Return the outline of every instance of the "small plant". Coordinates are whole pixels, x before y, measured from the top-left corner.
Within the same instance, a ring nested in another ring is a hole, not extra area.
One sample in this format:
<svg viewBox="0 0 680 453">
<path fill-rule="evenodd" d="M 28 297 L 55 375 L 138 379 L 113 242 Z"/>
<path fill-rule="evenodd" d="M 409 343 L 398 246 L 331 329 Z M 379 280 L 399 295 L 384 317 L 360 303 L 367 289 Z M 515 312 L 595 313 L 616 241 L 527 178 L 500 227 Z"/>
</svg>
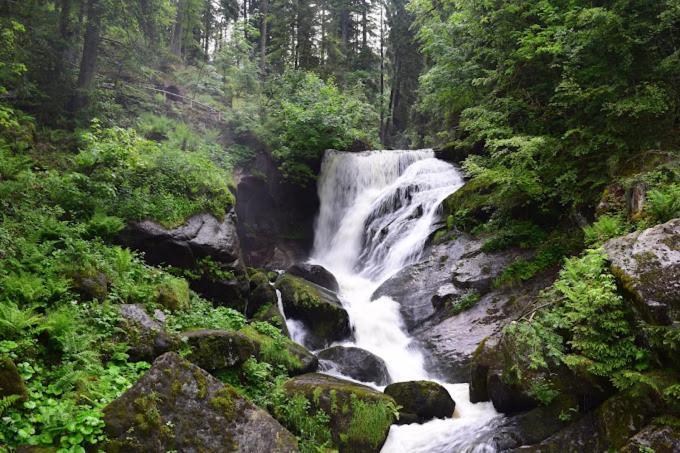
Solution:
<svg viewBox="0 0 680 453">
<path fill-rule="evenodd" d="M 646 210 L 657 222 L 662 223 L 675 218 L 680 217 L 680 184 L 670 184 L 650 191 L 647 196 L 648 200 L 648 204 Z"/>
<path fill-rule="evenodd" d="M 473 307 L 480 299 L 480 295 L 475 291 L 469 291 L 451 303 L 451 312 L 454 314 L 458 314 Z"/>
<path fill-rule="evenodd" d="M 592 246 L 598 246 L 610 239 L 623 234 L 628 230 L 628 227 L 620 216 L 616 216 L 602 215 L 597 221 L 590 225 L 583 228 L 584 234 L 584 240 L 587 245 Z"/>
<path fill-rule="evenodd" d="M 534 398 L 539 401 L 542 405 L 547 406 L 551 403 L 558 397 L 560 393 L 551 383 L 544 380 L 539 380 L 532 382 L 532 383 L 529 389 L 529 394 Z"/>
</svg>

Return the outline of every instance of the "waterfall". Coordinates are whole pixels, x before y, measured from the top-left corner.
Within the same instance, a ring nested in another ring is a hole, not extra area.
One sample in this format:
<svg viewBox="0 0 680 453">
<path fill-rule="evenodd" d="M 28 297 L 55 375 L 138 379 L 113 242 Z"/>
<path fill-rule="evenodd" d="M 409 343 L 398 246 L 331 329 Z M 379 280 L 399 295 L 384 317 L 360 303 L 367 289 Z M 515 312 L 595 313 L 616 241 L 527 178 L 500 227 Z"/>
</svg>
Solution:
<svg viewBox="0 0 680 453">
<path fill-rule="evenodd" d="M 316 223 L 314 247 L 310 261 L 324 266 L 336 276 L 340 287 L 338 296 L 349 315 L 354 331 L 354 342 L 344 344 L 366 349 L 384 360 L 394 381 L 431 379 L 425 368 L 423 355 L 404 328 L 398 301 L 385 296 L 371 302 L 371 296 L 379 285 L 406 265 L 414 263 L 420 258 L 427 240 L 441 220 L 440 205 L 445 198 L 463 185 L 463 179 L 456 167 L 435 158 L 432 150 L 425 150 L 371 151 L 359 153 L 327 151 L 324 157 L 318 187 L 320 210 Z M 475 440 L 479 432 L 485 430 L 496 415 L 490 402 L 473 405 L 469 402 L 467 384 L 443 383 L 458 405 L 453 418 L 420 424 L 393 426 L 382 452 L 433 452 L 494 451 L 489 447 Z"/>
</svg>

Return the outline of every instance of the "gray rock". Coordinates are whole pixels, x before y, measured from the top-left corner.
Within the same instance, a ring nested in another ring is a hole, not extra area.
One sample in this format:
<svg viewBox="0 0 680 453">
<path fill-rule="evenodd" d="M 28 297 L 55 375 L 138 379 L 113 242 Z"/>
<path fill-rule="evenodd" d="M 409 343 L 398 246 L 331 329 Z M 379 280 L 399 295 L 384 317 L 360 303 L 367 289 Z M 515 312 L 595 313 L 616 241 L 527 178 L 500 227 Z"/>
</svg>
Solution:
<svg viewBox="0 0 680 453">
<path fill-rule="evenodd" d="M 234 389 L 221 383 L 206 372 L 173 353 L 167 353 L 157 359 L 151 368 L 140 380 L 121 396 L 104 408 L 105 430 L 109 440 L 107 451 L 152 452 L 179 451 L 190 453 L 235 451 L 257 453 L 262 452 L 298 452 L 296 439 L 271 416 L 237 394 Z"/>
<path fill-rule="evenodd" d="M 452 270 L 452 282 L 456 287 L 466 289 L 473 289 L 479 292 L 485 292 L 490 290 L 493 282 L 509 264 L 518 258 L 527 256 L 527 252 L 512 249 L 496 253 L 474 252 L 465 254 L 454 266 Z"/>
<path fill-rule="evenodd" d="M 680 429 L 677 427 L 667 426 L 656 424 L 650 424 L 635 435 L 629 441 L 620 451 L 623 453 L 638 453 L 644 451 L 648 451 L 652 450 L 657 453 L 673 453 L 680 452 Z"/>
<path fill-rule="evenodd" d="M 469 371 L 470 362 L 480 343 L 489 336 L 497 336 L 508 322 L 518 316 L 533 303 L 538 292 L 552 282 L 552 275 L 542 275 L 520 287 L 496 289 L 481 296 L 479 300 L 470 308 L 452 316 L 428 322 L 413 332 L 421 347 L 427 352 L 426 357 L 430 370 L 449 382 L 468 382 L 470 378 Z"/>
<path fill-rule="evenodd" d="M 124 340 L 129 346 L 128 352 L 132 360 L 152 361 L 160 355 L 179 348 L 180 342 L 180 338 L 165 331 L 164 324 L 165 315 L 160 310 L 156 310 L 153 317 L 147 313 L 144 307 L 139 304 L 123 304 L 119 306 L 122 323 L 121 327 L 125 334 Z"/>
<path fill-rule="evenodd" d="M 145 260 L 151 264 L 157 265 L 162 264 L 191 269 L 195 269 L 200 259 L 209 257 L 217 262 L 221 269 L 234 275 L 234 279 L 214 279 L 205 276 L 191 282 L 191 288 L 217 303 L 241 310 L 245 309 L 245 298 L 249 290 L 247 278 L 236 227 L 236 215 L 232 209 L 221 222 L 210 214 L 200 214 L 192 217 L 182 226 L 169 230 L 150 220 L 130 223 L 118 236 L 118 242 L 122 245 L 144 252 Z"/>
<path fill-rule="evenodd" d="M 209 329 L 190 331 L 182 333 L 182 337 L 186 338 L 191 352 L 186 358 L 196 365 L 208 371 L 214 371 L 227 368 L 241 364 L 251 357 L 255 355 L 256 349 L 255 345 L 252 340 L 242 333 L 233 331 L 210 330 Z"/>
<path fill-rule="evenodd" d="M 637 311 L 643 320 L 658 325 L 669 325 L 680 320 L 680 219 L 674 219 L 664 224 L 658 225 L 641 232 L 637 232 L 611 240 L 605 244 L 604 248 L 611 262 L 612 270 L 625 290 L 635 299 Z"/>
<path fill-rule="evenodd" d="M 378 385 L 388 385 L 391 379 L 385 363 L 381 358 L 361 348 L 340 346 L 334 346 L 317 353 L 317 357 L 320 359 L 321 363 L 330 362 L 330 369 L 334 369 L 343 374 L 359 381 L 366 382 L 373 382 Z"/>
<path fill-rule="evenodd" d="M 445 418 L 452 417 L 455 407 L 455 403 L 445 388 L 436 382 L 428 381 L 410 381 L 406 382 L 400 382 L 391 384 L 386 387 L 384 393 L 394 398 L 397 403 L 401 406 L 400 413 L 400 421 L 404 418 L 410 422 L 414 415 L 419 424 L 435 418 Z M 402 412 L 406 417 L 401 417 Z"/>
<path fill-rule="evenodd" d="M 287 269 L 287 273 L 297 276 L 330 290 L 334 292 L 338 292 L 339 288 L 338 282 L 332 273 L 322 266 L 308 263 L 297 263 Z"/>
</svg>

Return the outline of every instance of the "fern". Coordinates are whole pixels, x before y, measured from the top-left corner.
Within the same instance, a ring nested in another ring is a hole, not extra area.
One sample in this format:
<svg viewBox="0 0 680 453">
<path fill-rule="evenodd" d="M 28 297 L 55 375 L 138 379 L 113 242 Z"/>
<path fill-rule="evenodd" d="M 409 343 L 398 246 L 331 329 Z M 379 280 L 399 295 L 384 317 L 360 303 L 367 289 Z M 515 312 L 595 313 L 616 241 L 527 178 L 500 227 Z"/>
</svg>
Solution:
<svg viewBox="0 0 680 453">
<path fill-rule="evenodd" d="M 9 395 L 4 397 L 0 398 L 0 418 L 17 402 L 21 399 L 21 395 Z"/>
</svg>

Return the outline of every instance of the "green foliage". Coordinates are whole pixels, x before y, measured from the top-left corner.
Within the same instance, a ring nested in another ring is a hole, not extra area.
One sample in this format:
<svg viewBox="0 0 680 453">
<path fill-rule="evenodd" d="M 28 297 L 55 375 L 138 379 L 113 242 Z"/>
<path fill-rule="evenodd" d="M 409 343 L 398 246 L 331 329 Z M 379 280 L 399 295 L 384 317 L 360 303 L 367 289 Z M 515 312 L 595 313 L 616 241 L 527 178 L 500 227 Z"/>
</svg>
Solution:
<svg viewBox="0 0 680 453">
<path fill-rule="evenodd" d="M 226 208 L 233 204 L 233 196 L 228 187 L 229 176 L 201 153 L 183 151 L 179 144 L 162 146 L 139 137 L 134 131 L 116 128 L 110 129 L 99 129 L 95 123 L 93 130 L 82 134 L 83 150 L 75 157 L 77 173 L 67 175 L 74 185 L 75 194 L 59 199 L 65 205 L 87 212 L 95 209 L 108 214 L 131 220 L 150 218 L 169 226 L 176 226 L 193 214 L 209 211 L 218 217 L 223 217 Z M 88 206 L 82 198 L 89 199 L 93 197 L 100 203 L 96 206 Z"/>
<path fill-rule="evenodd" d="M 529 395 L 531 396 L 541 403 L 542 405 L 547 406 L 555 400 L 559 396 L 559 392 L 551 383 L 541 380 L 533 381 L 529 389 Z"/>
<path fill-rule="evenodd" d="M 244 315 L 230 308 L 224 307 L 213 307 L 211 303 L 193 295 L 191 301 L 190 307 L 186 310 L 176 312 L 168 314 L 166 324 L 167 328 L 172 331 L 179 332 L 200 328 L 227 330 L 238 330 L 245 326 L 246 322 Z"/>
<path fill-rule="evenodd" d="M 357 139 L 369 143 L 377 143 L 375 127 L 378 123 L 375 110 L 356 92 L 341 92 L 333 82 L 325 82 L 312 72 L 289 72 L 276 80 L 276 88 L 269 106 L 270 112 L 267 127 L 267 138 L 274 150 L 273 154 L 281 163 L 280 168 L 286 178 L 300 185 L 306 185 L 315 179 L 315 170 L 325 149 L 345 149 Z"/>
<path fill-rule="evenodd" d="M 584 240 L 587 245 L 596 247 L 600 246 L 610 239 L 626 233 L 629 228 L 620 216 L 615 216 L 603 215 L 597 219 L 594 223 L 583 228 L 584 234 Z"/>
<path fill-rule="evenodd" d="M 656 222 L 661 223 L 665 222 L 674 218 L 680 217 L 680 183 L 672 184 L 652 190 L 648 194 L 648 203 L 645 209 L 653 218 Z"/>
<path fill-rule="evenodd" d="M 519 349 L 528 354 L 531 369 L 547 368 L 552 363 L 563 363 L 575 370 L 609 378 L 617 387 L 626 388 L 636 381 L 629 378 L 647 368 L 647 352 L 636 344 L 634 330 L 628 320 L 628 313 L 621 297 L 617 292 L 614 276 L 608 271 L 604 253 L 598 249 L 589 249 L 583 256 L 567 260 L 557 280 L 545 298 L 553 301 L 549 309 L 543 311 L 530 322 L 524 321 L 506 327 L 506 333 L 521 345 Z"/>
<path fill-rule="evenodd" d="M 544 241 L 546 234 L 540 227 L 529 221 L 513 221 L 508 224 L 501 226 L 494 236 L 488 240 L 483 245 L 482 250 L 486 252 L 491 252 L 503 250 L 512 247 L 529 248 L 533 248 L 539 245 Z"/>
<path fill-rule="evenodd" d="M 455 315 L 469 309 L 475 305 L 480 299 L 480 295 L 475 291 L 469 291 L 463 295 L 459 298 L 452 302 L 450 309 L 451 313 Z"/>
<path fill-rule="evenodd" d="M 462 149 L 481 149 L 468 157 L 463 166 L 480 193 L 488 187 L 486 204 L 499 214 L 511 216 L 519 212 L 559 216 L 584 206 L 595 206 L 597 194 L 611 176 L 626 171 L 631 161 L 639 161 L 650 150 L 671 154 L 678 152 L 677 131 L 678 74 L 680 63 L 672 40 L 680 25 L 676 6 L 672 1 L 642 3 L 630 0 L 594 4 L 585 1 L 563 2 L 490 2 L 414 0 L 409 6 L 416 19 L 417 36 L 430 63 L 420 80 L 418 110 L 431 118 L 426 127 L 426 138 L 433 143 L 451 143 Z"/>
<path fill-rule="evenodd" d="M 520 257 L 506 267 L 494 282 L 495 286 L 510 285 L 514 285 L 529 280 L 538 274 L 538 273 L 558 264 L 564 257 L 578 250 L 581 245 L 580 235 L 573 233 L 575 232 L 555 230 L 537 247 L 535 253 L 531 256 L 527 258 Z"/>
</svg>

